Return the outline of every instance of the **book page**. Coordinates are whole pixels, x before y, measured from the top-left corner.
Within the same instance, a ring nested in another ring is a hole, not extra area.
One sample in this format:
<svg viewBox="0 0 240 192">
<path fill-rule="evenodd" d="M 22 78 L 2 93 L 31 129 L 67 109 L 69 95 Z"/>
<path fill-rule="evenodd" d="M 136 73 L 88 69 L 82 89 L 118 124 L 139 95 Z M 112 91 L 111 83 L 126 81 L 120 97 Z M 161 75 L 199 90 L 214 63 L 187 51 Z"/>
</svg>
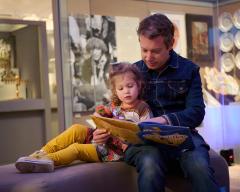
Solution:
<svg viewBox="0 0 240 192">
<path fill-rule="evenodd" d="M 109 131 L 113 136 L 115 136 L 119 137 L 125 141 L 133 144 L 142 143 L 141 139 L 138 137 L 137 133 L 140 131 L 138 126 L 136 123 L 124 120 L 115 119 L 103 117 L 93 116 L 91 116 L 92 119 L 96 125 L 97 128 L 101 129 L 105 129 Z"/>
</svg>

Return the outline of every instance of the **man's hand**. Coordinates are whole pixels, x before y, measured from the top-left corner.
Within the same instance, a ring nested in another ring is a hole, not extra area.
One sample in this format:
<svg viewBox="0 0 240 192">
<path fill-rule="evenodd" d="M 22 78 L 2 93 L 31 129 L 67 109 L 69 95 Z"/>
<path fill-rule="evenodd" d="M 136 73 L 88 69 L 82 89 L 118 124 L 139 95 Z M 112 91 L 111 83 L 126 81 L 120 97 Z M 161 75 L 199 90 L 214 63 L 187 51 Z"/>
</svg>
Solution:
<svg viewBox="0 0 240 192">
<path fill-rule="evenodd" d="M 93 141 L 97 144 L 106 144 L 107 141 L 111 135 L 110 134 L 107 130 L 103 129 L 96 129 L 93 133 Z"/>
<path fill-rule="evenodd" d="M 122 149 L 124 153 L 125 152 L 128 146 L 128 145 L 123 143 L 122 145 Z"/>
<path fill-rule="evenodd" d="M 140 122 L 154 122 L 162 124 L 167 125 L 169 124 L 167 120 L 166 119 L 166 118 L 159 116 L 161 117 L 157 117 L 151 118 Z"/>
</svg>

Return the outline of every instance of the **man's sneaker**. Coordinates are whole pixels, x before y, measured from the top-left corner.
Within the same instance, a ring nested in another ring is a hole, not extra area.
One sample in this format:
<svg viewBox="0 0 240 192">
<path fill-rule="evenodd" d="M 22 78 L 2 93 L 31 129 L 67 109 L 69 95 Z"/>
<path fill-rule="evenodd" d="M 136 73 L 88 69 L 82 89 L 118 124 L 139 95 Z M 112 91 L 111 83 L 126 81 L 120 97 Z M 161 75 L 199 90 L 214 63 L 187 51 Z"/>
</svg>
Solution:
<svg viewBox="0 0 240 192">
<path fill-rule="evenodd" d="M 36 158 L 34 154 L 32 154 L 32 155 L 24 157 L 21 157 L 16 161 L 15 166 L 21 173 L 41 173 L 50 172 L 54 171 L 54 162 L 49 158 L 46 155 L 42 156 L 37 156 Z"/>
</svg>

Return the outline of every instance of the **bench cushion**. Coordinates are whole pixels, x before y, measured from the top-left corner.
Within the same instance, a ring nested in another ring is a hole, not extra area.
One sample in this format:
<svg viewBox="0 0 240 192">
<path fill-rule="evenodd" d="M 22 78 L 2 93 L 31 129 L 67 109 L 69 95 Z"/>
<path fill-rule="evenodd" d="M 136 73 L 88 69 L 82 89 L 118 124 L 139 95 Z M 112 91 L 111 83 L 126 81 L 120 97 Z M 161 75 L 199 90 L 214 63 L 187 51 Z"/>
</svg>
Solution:
<svg viewBox="0 0 240 192">
<path fill-rule="evenodd" d="M 106 163 L 80 163 L 69 166 L 58 168 L 52 173 L 36 173 L 22 174 L 18 172 L 13 164 L 11 164 L 0 166 L 0 192 L 69 192 L 77 192 L 81 191 L 86 192 L 96 192 L 94 191 L 103 192 L 111 191 L 120 192 L 137 192 L 137 174 L 134 167 L 130 167 L 123 162 L 110 162 Z M 222 157 L 212 150 L 210 150 L 211 163 L 215 171 L 215 175 L 217 180 L 221 186 L 225 186 L 229 191 L 229 180 L 228 167 L 225 160 Z M 167 179 L 166 190 L 168 192 L 181 192 L 191 191 L 190 184 L 185 178 L 175 175 L 168 175 Z"/>
</svg>

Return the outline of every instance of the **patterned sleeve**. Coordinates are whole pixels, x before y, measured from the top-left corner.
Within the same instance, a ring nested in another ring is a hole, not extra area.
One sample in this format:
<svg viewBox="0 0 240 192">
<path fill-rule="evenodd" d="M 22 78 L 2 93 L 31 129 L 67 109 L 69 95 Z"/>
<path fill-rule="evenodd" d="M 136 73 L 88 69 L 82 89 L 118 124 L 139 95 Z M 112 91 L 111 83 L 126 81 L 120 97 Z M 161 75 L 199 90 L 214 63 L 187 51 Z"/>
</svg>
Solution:
<svg viewBox="0 0 240 192">
<path fill-rule="evenodd" d="M 112 111 L 112 107 L 107 105 L 108 106 L 102 105 L 98 105 L 97 107 L 96 105 L 95 112 L 96 112 L 100 115 L 104 117 L 112 118 L 113 116 Z"/>
<path fill-rule="evenodd" d="M 119 155 L 122 155 L 123 153 L 122 145 L 127 143 L 124 142 L 124 141 L 117 137 L 113 137 L 114 136 L 110 137 L 110 138 L 107 143 L 108 147 L 113 150 Z"/>
</svg>

